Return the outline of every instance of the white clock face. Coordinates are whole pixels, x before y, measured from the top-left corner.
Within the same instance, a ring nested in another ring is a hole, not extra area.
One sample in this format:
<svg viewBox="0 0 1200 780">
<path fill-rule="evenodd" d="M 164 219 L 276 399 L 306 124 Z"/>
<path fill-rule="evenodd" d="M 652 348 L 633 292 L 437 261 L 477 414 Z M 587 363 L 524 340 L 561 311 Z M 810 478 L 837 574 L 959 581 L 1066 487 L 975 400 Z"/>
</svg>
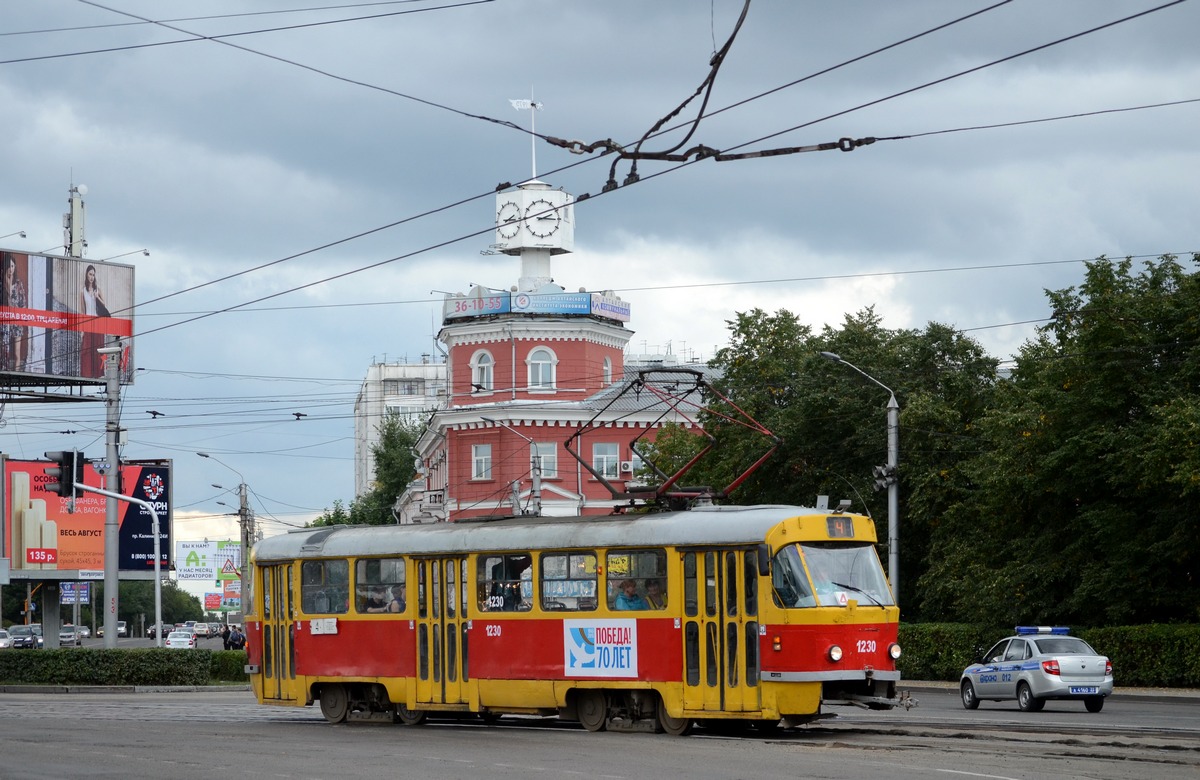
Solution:
<svg viewBox="0 0 1200 780">
<path fill-rule="evenodd" d="M 508 239 L 514 238 L 520 232 L 522 213 L 520 206 L 515 201 L 507 201 L 500 206 L 497 215 L 497 231 L 503 238 Z"/>
<path fill-rule="evenodd" d="M 529 232 L 534 236 L 540 238 L 548 238 L 560 229 L 562 217 L 557 207 L 549 201 L 544 199 L 538 199 L 531 202 L 527 208 L 524 215 Z"/>
</svg>

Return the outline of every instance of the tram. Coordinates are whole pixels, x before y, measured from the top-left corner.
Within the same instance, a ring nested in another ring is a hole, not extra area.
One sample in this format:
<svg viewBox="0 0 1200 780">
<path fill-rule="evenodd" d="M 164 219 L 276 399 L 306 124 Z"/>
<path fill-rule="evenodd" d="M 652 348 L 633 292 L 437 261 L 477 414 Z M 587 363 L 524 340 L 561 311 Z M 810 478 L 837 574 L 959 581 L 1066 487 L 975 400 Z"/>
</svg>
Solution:
<svg viewBox="0 0 1200 780">
<path fill-rule="evenodd" d="M 877 554 L 875 526 L 868 516 L 790 506 L 711 506 L 658 514 L 573 517 L 528 517 L 409 526 L 340 526 L 303 529 L 256 543 L 247 613 L 247 670 L 259 703 L 306 707 L 318 702 L 327 721 L 384 720 L 414 725 L 431 716 L 496 718 L 508 714 L 543 715 L 578 722 L 587 729 L 688 733 L 696 722 L 767 729 L 825 718 L 823 707 L 841 703 L 884 710 L 907 702 L 898 693 L 898 612 Z"/>
</svg>

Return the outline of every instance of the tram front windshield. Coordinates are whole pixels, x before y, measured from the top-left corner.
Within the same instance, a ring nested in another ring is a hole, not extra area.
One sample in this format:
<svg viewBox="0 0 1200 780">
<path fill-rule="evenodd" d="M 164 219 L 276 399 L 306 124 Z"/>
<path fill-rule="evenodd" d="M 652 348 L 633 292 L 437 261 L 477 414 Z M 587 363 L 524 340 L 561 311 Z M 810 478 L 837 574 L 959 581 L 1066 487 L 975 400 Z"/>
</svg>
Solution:
<svg viewBox="0 0 1200 780">
<path fill-rule="evenodd" d="M 873 545 L 858 543 L 801 543 L 789 545 L 779 550 L 774 557 L 772 569 L 773 599 L 778 606 L 789 608 L 828 606 L 846 606 L 850 600 L 857 601 L 859 606 L 889 606 L 894 604 L 885 575 Z"/>
</svg>

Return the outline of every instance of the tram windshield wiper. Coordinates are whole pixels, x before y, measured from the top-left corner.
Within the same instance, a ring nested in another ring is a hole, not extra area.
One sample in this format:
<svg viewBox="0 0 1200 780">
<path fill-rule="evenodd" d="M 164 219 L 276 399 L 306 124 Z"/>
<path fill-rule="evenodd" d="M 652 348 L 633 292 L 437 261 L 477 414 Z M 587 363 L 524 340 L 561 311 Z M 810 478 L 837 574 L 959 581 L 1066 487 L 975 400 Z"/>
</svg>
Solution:
<svg viewBox="0 0 1200 780">
<path fill-rule="evenodd" d="M 864 595 L 868 598 L 877 606 L 883 607 L 884 605 L 875 597 L 866 591 L 854 586 L 838 582 L 831 582 L 832 585 Z"/>
</svg>

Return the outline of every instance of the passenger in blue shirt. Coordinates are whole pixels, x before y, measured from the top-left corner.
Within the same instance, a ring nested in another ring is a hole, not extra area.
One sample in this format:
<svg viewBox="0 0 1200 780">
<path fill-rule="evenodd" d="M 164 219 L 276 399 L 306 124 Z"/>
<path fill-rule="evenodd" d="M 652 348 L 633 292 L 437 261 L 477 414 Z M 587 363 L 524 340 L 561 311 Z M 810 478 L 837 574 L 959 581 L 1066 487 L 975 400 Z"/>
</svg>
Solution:
<svg viewBox="0 0 1200 780">
<path fill-rule="evenodd" d="M 616 598 L 614 606 L 615 610 L 645 610 L 649 608 L 648 604 L 637 592 L 637 586 L 635 581 L 631 579 L 625 579 L 619 585 L 620 591 Z"/>
</svg>

